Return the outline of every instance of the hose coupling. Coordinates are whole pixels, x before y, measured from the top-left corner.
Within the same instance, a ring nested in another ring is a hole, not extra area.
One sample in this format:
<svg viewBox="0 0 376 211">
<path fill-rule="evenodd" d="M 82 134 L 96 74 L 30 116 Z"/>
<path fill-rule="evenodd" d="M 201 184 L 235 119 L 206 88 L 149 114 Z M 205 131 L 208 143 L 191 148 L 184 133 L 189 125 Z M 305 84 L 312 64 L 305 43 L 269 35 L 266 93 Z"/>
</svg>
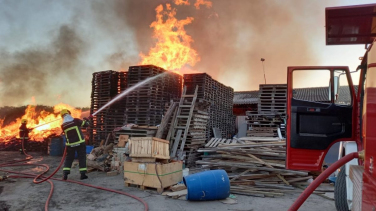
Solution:
<svg viewBox="0 0 376 211">
<path fill-rule="evenodd" d="M 365 153 L 363 149 L 362 151 L 358 152 L 358 156 L 360 160 L 361 159 L 363 162 L 365 158 Z"/>
</svg>

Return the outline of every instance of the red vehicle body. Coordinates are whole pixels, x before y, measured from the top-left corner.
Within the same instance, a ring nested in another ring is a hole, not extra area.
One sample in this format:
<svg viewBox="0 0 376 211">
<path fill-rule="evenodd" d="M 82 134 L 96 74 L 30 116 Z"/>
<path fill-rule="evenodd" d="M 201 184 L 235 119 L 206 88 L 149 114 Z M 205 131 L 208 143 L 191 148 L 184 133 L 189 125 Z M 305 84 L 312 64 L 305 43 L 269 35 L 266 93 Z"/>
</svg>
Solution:
<svg viewBox="0 0 376 211">
<path fill-rule="evenodd" d="M 288 67 L 287 81 L 288 85 L 287 106 L 287 149 L 286 168 L 296 170 L 307 170 L 316 171 L 321 170 L 325 156 L 332 145 L 342 141 L 355 141 L 358 151 L 364 150 L 365 156 L 363 161 L 359 159 L 358 164 L 363 170 L 362 184 L 355 184 L 361 186 L 362 195 L 361 200 L 361 210 L 376 210 L 376 172 L 374 168 L 376 161 L 376 40 L 376 4 L 330 8 L 326 8 L 326 45 L 362 44 L 366 45 L 366 52 L 357 70 L 360 71 L 359 87 L 356 93 L 355 91 L 349 68 L 344 66 L 312 66 Z M 327 101 L 309 101 L 302 99 L 297 99 L 294 95 L 294 73 L 301 70 L 327 73 L 329 77 L 328 96 Z M 347 93 L 351 99 L 347 104 L 339 101 L 341 94 L 340 89 L 349 89 Z M 347 83 L 346 87 L 339 87 L 340 78 Z"/>
</svg>

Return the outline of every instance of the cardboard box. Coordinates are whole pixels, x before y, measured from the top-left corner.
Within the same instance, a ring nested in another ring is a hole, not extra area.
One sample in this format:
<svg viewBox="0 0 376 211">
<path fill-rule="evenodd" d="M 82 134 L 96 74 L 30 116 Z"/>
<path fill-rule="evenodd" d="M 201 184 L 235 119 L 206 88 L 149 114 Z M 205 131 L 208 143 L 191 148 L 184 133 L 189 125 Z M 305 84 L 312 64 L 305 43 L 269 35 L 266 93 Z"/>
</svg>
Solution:
<svg viewBox="0 0 376 211">
<path fill-rule="evenodd" d="M 182 162 L 177 162 L 165 164 L 145 163 L 124 162 L 124 178 L 125 184 L 132 184 L 160 189 L 161 188 L 161 184 L 157 176 L 155 167 L 157 164 L 157 172 L 162 182 L 163 189 L 176 184 L 182 181 L 183 177 L 182 176 Z"/>
</svg>

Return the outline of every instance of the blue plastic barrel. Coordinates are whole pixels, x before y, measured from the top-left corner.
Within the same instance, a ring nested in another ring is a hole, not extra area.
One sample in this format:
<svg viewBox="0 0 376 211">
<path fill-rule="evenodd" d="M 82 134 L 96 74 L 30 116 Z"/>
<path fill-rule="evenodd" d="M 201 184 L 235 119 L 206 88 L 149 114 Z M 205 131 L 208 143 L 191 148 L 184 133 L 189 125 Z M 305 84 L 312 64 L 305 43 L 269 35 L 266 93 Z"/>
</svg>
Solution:
<svg viewBox="0 0 376 211">
<path fill-rule="evenodd" d="M 59 136 L 57 137 L 55 137 L 51 138 L 50 149 L 50 155 L 53 156 L 61 156 L 63 153 L 64 148 L 63 147 L 63 141 L 61 137 Z"/>
<path fill-rule="evenodd" d="M 86 145 L 86 154 L 90 154 L 93 149 L 94 149 L 94 146 L 88 145 Z"/>
<path fill-rule="evenodd" d="M 230 196 L 230 182 L 226 171 L 222 170 L 211 170 L 190 175 L 183 178 L 184 183 L 187 188 L 188 192 L 186 196 L 186 200 L 197 201 L 203 201 L 224 199 Z"/>
</svg>

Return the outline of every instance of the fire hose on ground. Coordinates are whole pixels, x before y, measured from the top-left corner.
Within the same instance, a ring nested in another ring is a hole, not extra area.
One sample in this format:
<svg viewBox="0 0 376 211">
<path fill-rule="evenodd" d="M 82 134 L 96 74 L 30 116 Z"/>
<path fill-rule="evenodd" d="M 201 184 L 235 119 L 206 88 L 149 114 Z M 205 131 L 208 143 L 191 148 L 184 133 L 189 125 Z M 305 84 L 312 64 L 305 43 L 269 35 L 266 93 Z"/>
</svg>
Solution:
<svg viewBox="0 0 376 211">
<path fill-rule="evenodd" d="M 351 153 L 343 157 L 334 163 L 317 177 L 303 192 L 298 198 L 291 206 L 288 210 L 289 211 L 297 211 L 304 202 L 322 182 L 339 168 L 345 164 L 356 158 L 364 158 L 364 156 L 363 151 L 361 152 L 357 152 Z"/>
<path fill-rule="evenodd" d="M 81 182 L 70 180 L 65 180 L 56 178 L 52 178 L 58 171 L 61 167 L 65 159 L 67 147 L 65 147 L 64 151 L 63 156 L 59 165 L 53 173 L 47 177 L 42 176 L 50 170 L 49 166 L 45 164 L 37 164 L 19 163 L 21 162 L 25 162 L 34 158 L 25 152 L 24 145 L 24 141 L 22 141 L 22 150 L 26 158 L 22 160 L 9 162 L 4 164 L 0 164 L 0 168 L 2 167 L 25 166 L 37 166 L 44 167 L 46 170 L 39 175 L 14 171 L 0 169 L 0 171 L 15 174 L 20 174 L 18 175 L 11 175 L 7 177 L 12 178 L 33 178 L 33 182 L 37 185 L 46 181 L 50 183 L 51 187 L 49 195 L 45 203 L 45 211 L 48 211 L 48 206 L 54 190 L 54 186 L 52 180 L 67 182 L 81 185 L 98 189 L 116 193 L 124 195 L 135 199 L 141 202 L 144 206 L 144 211 L 148 211 L 148 204 L 142 199 L 138 197 L 124 192 L 111 189 L 92 185 Z"/>
<path fill-rule="evenodd" d="M 51 190 L 48 198 L 45 204 L 45 210 L 48 211 L 48 204 L 53 192 L 53 184 L 50 180 L 54 180 L 68 182 L 86 186 L 99 189 L 108 191 L 124 195 L 135 199 L 141 202 L 144 206 L 144 210 L 146 211 L 148 210 L 148 206 L 146 202 L 140 198 L 127 193 L 106 188 L 97 186 L 95 186 L 80 182 L 71 180 L 65 180 L 54 178 L 53 177 L 56 173 L 61 167 L 65 159 L 67 146 L 65 148 L 62 159 L 58 167 L 49 177 L 42 176 L 49 171 L 49 166 L 45 164 L 29 164 L 25 163 L 21 164 L 14 164 L 19 163 L 25 161 L 25 162 L 31 160 L 33 157 L 25 152 L 24 148 L 24 144 L 22 141 L 22 149 L 26 157 L 26 159 L 18 161 L 15 161 L 3 164 L 0 164 L 0 168 L 2 167 L 21 166 L 27 166 L 32 165 L 45 167 L 46 169 L 45 171 L 38 175 L 26 173 L 4 170 L 0 169 L 1 171 L 16 174 L 20 174 L 24 176 L 16 175 L 12 175 L 8 177 L 18 178 L 34 178 L 33 182 L 37 184 L 44 183 L 42 182 L 48 181 L 51 186 Z M 162 73 L 146 79 L 127 89 L 108 102 L 103 106 L 96 111 L 96 112 L 89 116 L 90 119 L 102 110 L 123 97 L 127 94 L 140 87 L 164 75 L 166 73 Z M 56 121 L 60 119 L 57 119 L 50 122 L 39 125 L 33 128 L 34 129 Z"/>
</svg>

